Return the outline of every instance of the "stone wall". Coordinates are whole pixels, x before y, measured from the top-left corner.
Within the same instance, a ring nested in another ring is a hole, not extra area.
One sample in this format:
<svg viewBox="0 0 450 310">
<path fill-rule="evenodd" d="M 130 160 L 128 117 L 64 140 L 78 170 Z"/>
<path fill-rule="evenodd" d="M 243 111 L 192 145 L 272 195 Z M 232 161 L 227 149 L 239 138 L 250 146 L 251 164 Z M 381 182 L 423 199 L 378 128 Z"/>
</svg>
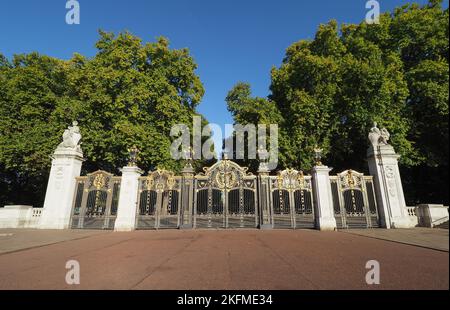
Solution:
<svg viewBox="0 0 450 310">
<path fill-rule="evenodd" d="M 43 208 L 33 208 L 32 206 L 20 205 L 10 205 L 0 209 L 0 228 L 38 228 L 41 215 Z"/>
</svg>

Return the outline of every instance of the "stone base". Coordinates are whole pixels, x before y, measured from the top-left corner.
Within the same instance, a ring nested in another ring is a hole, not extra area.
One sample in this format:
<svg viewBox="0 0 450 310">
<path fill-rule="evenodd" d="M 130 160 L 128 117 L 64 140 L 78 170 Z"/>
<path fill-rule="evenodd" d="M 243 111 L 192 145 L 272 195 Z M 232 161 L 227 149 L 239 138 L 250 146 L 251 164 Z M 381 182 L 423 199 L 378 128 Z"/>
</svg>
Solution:
<svg viewBox="0 0 450 310">
<path fill-rule="evenodd" d="M 123 173 L 122 174 L 120 192 L 119 197 L 117 213 L 117 217 L 115 222 L 114 231 L 131 231 L 135 230 L 136 223 L 136 219 L 138 200 L 137 195 L 139 188 L 139 177 L 142 175 L 143 171 L 136 166 L 126 166 L 119 170 Z"/>
<path fill-rule="evenodd" d="M 127 232 L 134 231 L 135 229 L 135 227 L 131 227 L 123 225 L 121 226 L 116 223 L 114 229 L 114 231 L 119 232 Z"/>
<path fill-rule="evenodd" d="M 334 217 L 332 218 L 318 218 L 317 223 L 317 229 L 319 229 L 321 231 L 333 231 L 337 229 L 336 219 Z"/>
<path fill-rule="evenodd" d="M 423 227 L 433 227 L 441 224 L 449 220 L 449 215 L 448 208 L 443 205 L 435 204 L 422 204 L 417 207 L 417 213 L 419 220 L 419 225 Z"/>
<path fill-rule="evenodd" d="M 259 228 L 262 230 L 266 230 L 273 229 L 273 226 L 270 224 L 261 224 Z"/>
<path fill-rule="evenodd" d="M 402 228 L 411 228 L 415 227 L 414 223 L 408 218 L 402 217 L 404 218 L 392 218 L 391 221 L 391 228 L 395 229 Z"/>
<path fill-rule="evenodd" d="M 38 228 L 41 229 L 59 229 L 57 230 L 65 229 L 69 229 L 70 223 L 70 218 L 42 218 L 40 223 L 39 224 Z M 45 210 L 42 211 L 45 212 Z"/>
<path fill-rule="evenodd" d="M 180 227 L 181 230 L 188 230 L 193 229 L 193 224 L 182 224 Z"/>
<path fill-rule="evenodd" d="M 0 208 L 0 228 L 26 228 L 30 219 L 33 206 L 19 205 L 11 205 L 9 206 L 5 206 L 4 208 Z"/>
<path fill-rule="evenodd" d="M 114 224 L 114 231 L 132 231 L 136 229 L 134 226 L 135 225 L 130 225 L 130 221 L 117 222 L 117 219 L 116 222 Z M 134 219 L 133 220 L 134 222 Z"/>
</svg>

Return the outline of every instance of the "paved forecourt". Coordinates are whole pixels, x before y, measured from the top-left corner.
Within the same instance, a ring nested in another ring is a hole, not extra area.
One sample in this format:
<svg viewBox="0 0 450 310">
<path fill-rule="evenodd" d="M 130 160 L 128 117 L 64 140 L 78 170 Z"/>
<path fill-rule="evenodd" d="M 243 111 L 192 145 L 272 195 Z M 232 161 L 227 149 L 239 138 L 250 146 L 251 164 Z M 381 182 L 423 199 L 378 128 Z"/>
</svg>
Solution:
<svg viewBox="0 0 450 310">
<path fill-rule="evenodd" d="M 267 289 L 271 290 L 282 289 L 449 289 L 449 260 L 448 252 L 341 232 L 323 232 L 312 230 L 172 230 L 121 232 L 75 231 L 37 231 L 0 230 L 0 249 L 8 247 L 11 252 L 4 251 L 0 255 L 0 289 Z M 65 267 L 67 260 L 77 260 L 80 264 L 80 285 L 68 285 L 65 281 L 67 271 Z M 380 285 L 367 285 L 365 279 L 367 271 L 365 265 L 368 260 L 377 260 L 380 264 Z M 42 234 L 24 247 L 12 246 L 25 240 L 27 234 Z"/>
</svg>

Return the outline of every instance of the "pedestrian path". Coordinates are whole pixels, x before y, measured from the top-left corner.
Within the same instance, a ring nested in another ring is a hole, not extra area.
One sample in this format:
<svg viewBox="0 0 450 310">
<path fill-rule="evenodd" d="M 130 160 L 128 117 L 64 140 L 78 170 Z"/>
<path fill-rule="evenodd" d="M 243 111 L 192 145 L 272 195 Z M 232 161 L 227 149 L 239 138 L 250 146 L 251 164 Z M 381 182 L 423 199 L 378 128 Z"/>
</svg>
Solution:
<svg viewBox="0 0 450 310">
<path fill-rule="evenodd" d="M 362 236 L 380 239 L 390 241 L 433 249 L 443 251 L 449 252 L 449 230 L 445 229 L 431 228 L 413 228 L 411 229 L 363 229 L 341 230 L 343 232 Z"/>
</svg>

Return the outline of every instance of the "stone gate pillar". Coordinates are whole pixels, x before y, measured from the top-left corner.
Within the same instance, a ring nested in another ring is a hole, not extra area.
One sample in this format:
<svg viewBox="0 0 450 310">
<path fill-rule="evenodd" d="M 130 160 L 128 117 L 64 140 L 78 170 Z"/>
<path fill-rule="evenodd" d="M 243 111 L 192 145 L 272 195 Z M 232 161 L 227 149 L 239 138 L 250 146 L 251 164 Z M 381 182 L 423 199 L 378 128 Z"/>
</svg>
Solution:
<svg viewBox="0 0 450 310">
<path fill-rule="evenodd" d="M 63 142 L 57 148 L 53 154 L 51 167 L 42 214 L 38 227 L 44 229 L 65 229 L 69 228 L 71 214 L 76 187 L 76 177 L 80 176 L 83 159 L 83 153 L 79 144 L 81 137 L 80 131 L 77 122 L 73 122 L 73 126 L 69 126 L 65 131 L 63 135 Z"/>
<path fill-rule="evenodd" d="M 193 229 L 193 208 L 196 206 L 193 206 L 194 194 L 194 185 L 195 171 L 192 165 L 193 164 L 194 150 L 190 147 L 183 151 L 183 157 L 185 161 L 185 165 L 181 172 L 182 176 L 181 183 L 181 199 L 180 222 L 180 229 Z"/>
<path fill-rule="evenodd" d="M 334 230 L 337 228 L 336 224 L 336 220 L 334 216 L 333 204 L 331 186 L 330 180 L 329 173 L 332 169 L 318 162 L 312 169 L 312 181 L 314 197 L 315 207 L 315 215 L 317 228 L 320 230 Z"/>
<path fill-rule="evenodd" d="M 270 172 L 265 165 L 260 165 L 258 172 L 258 194 L 259 194 L 258 198 L 260 210 L 260 229 L 269 229 L 273 228 L 272 223 L 271 211 L 270 204 L 270 188 L 269 181 L 270 183 L 269 174 Z"/>
<path fill-rule="evenodd" d="M 388 142 L 390 135 L 386 128 L 378 129 L 375 122 L 368 136 L 371 144 L 367 152 L 367 157 L 370 174 L 373 176 L 379 213 L 382 227 L 389 228 L 408 228 L 412 226 L 411 221 L 409 221 L 403 190 L 398 164 L 399 155 L 395 153 L 394 149 Z"/>
<path fill-rule="evenodd" d="M 258 150 L 258 156 L 260 160 L 258 171 L 258 184 L 257 184 L 259 216 L 260 226 L 259 224 L 260 229 L 273 229 L 272 216 L 272 211 L 270 201 L 270 176 L 269 178 L 270 170 L 267 162 L 269 155 L 268 151 L 264 147 L 260 146 Z"/>
<path fill-rule="evenodd" d="M 193 228 L 193 212 L 194 178 L 194 170 L 190 163 L 185 166 L 181 172 L 182 174 L 181 192 L 182 196 L 182 203 L 181 218 L 180 229 L 189 229 Z"/>
<path fill-rule="evenodd" d="M 139 182 L 139 178 L 143 173 L 143 171 L 132 163 L 128 166 L 126 166 L 121 169 L 122 175 L 121 179 L 120 192 L 118 204 L 117 216 L 114 229 L 116 231 L 131 231 L 135 229 L 137 212 L 138 200 Z"/>
</svg>

